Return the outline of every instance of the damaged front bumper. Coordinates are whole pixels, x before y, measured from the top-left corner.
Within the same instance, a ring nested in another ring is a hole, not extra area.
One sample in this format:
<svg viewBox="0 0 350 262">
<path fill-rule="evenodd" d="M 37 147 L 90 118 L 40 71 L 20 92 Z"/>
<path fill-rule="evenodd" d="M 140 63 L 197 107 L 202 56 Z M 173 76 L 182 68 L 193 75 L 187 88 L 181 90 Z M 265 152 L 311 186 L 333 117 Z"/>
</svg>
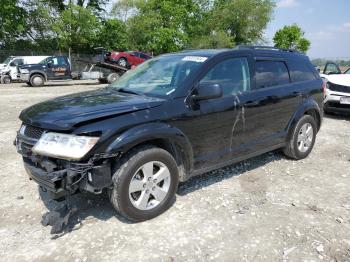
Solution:
<svg viewBox="0 0 350 262">
<path fill-rule="evenodd" d="M 38 183 L 43 190 L 51 193 L 53 199 L 59 199 L 68 195 L 74 194 L 80 191 L 88 191 L 96 194 L 101 193 L 104 188 L 109 188 L 112 184 L 112 179 L 111 168 L 112 158 L 116 158 L 116 155 L 110 156 L 95 156 L 86 162 L 76 162 L 58 159 L 50 157 L 36 155 L 32 153 L 31 149 L 34 146 L 38 139 L 34 139 L 26 136 L 18 132 L 14 143 L 16 146 L 17 152 L 22 155 L 25 169 L 31 179 Z"/>
</svg>

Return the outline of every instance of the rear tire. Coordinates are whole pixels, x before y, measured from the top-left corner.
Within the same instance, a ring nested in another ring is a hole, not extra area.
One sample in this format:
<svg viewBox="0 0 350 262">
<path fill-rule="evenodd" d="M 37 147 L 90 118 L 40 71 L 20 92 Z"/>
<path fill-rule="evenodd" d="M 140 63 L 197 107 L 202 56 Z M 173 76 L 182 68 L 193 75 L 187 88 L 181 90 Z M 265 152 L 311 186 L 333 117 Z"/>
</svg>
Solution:
<svg viewBox="0 0 350 262">
<path fill-rule="evenodd" d="M 134 222 L 138 222 L 154 218 L 167 210 L 171 206 L 175 199 L 175 195 L 178 185 L 178 168 L 176 162 L 170 153 L 160 148 L 149 146 L 144 146 L 133 149 L 120 160 L 114 169 L 113 182 L 114 186 L 108 193 L 112 204 L 119 214 Z"/>
<path fill-rule="evenodd" d="M 108 75 L 107 78 L 107 82 L 110 84 L 118 80 L 120 76 L 116 73 L 112 73 Z"/>
<path fill-rule="evenodd" d="M 317 131 L 317 125 L 315 120 L 312 116 L 308 115 L 303 115 L 305 116 L 301 117 L 295 126 L 294 130 L 293 130 L 291 138 L 287 145 L 283 150 L 284 154 L 289 157 L 297 160 L 306 158 L 312 150 L 315 142 Z"/>
<path fill-rule="evenodd" d="M 36 87 L 43 86 L 45 81 L 44 77 L 42 75 L 38 74 L 35 74 L 30 77 L 30 82 L 31 86 Z"/>
</svg>

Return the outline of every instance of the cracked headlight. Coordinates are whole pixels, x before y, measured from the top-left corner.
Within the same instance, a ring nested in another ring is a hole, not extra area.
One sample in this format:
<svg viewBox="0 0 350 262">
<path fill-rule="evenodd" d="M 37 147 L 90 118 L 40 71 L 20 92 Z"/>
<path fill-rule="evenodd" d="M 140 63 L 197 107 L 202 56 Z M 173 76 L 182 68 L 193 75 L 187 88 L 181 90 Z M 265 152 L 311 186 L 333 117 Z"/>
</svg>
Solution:
<svg viewBox="0 0 350 262">
<path fill-rule="evenodd" d="M 20 73 L 27 74 L 29 73 L 29 70 L 27 69 L 20 69 Z"/>
<path fill-rule="evenodd" d="M 42 155 L 65 159 L 70 160 L 79 160 L 89 152 L 99 139 L 99 137 L 81 136 L 49 132 L 42 135 L 38 142 L 37 142 L 33 148 L 33 152 L 37 154 Z"/>
</svg>

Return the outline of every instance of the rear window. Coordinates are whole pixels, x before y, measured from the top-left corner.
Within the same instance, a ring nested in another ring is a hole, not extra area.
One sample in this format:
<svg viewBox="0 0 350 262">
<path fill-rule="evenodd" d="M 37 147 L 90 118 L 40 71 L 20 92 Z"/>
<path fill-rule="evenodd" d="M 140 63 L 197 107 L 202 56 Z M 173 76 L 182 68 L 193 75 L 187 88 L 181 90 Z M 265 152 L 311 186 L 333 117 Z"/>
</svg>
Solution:
<svg viewBox="0 0 350 262">
<path fill-rule="evenodd" d="M 260 89 L 275 86 L 282 85 L 290 83 L 289 75 L 288 70 L 284 62 L 276 61 L 257 61 L 256 64 L 256 88 Z"/>
<path fill-rule="evenodd" d="M 289 71 L 290 69 L 291 78 L 292 82 L 299 82 L 313 80 L 316 78 L 313 72 L 305 62 L 301 61 L 297 61 L 291 60 L 292 61 L 288 61 Z"/>
</svg>

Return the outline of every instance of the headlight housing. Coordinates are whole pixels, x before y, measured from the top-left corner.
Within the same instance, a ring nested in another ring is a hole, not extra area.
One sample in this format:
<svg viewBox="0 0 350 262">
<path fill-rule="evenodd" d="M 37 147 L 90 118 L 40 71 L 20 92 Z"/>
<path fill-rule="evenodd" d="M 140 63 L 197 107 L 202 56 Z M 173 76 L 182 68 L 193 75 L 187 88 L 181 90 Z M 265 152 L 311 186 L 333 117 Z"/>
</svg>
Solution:
<svg viewBox="0 0 350 262">
<path fill-rule="evenodd" d="M 27 74 L 29 73 L 29 70 L 27 69 L 20 69 L 20 73 Z"/>
<path fill-rule="evenodd" d="M 42 155 L 64 159 L 69 160 L 79 160 L 86 155 L 98 141 L 100 137 L 81 136 L 50 132 L 42 135 L 38 142 L 35 145 L 32 150 L 36 154 Z"/>
</svg>

